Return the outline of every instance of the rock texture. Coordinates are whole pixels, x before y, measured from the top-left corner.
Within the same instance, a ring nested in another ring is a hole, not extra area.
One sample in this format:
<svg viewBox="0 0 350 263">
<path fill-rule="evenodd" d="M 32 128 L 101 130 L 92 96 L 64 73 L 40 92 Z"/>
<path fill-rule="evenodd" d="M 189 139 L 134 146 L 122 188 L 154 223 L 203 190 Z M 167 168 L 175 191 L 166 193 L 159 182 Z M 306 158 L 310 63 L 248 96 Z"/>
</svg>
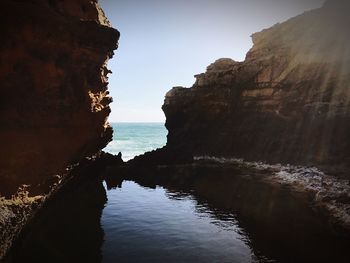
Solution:
<svg viewBox="0 0 350 263">
<path fill-rule="evenodd" d="M 9 225 L 18 230 L 25 222 L 27 217 L 36 205 L 32 205 L 49 193 L 62 179 L 67 167 L 78 162 L 84 158 L 96 154 L 112 139 L 112 130 L 106 121 L 110 111 L 109 105 L 111 101 L 107 89 L 109 71 L 105 65 L 118 45 L 119 32 L 112 28 L 96 0 L 40 0 L 22 1 L 6 0 L 1 2 L 2 13 L 0 17 L 0 81 L 1 85 L 0 112 L 0 135 L 1 139 L 0 166 L 0 259 L 17 231 L 9 231 Z M 23 200 L 25 209 L 16 207 L 19 203 Z M 18 213 L 23 213 L 19 218 Z M 39 198 L 30 199 L 34 196 Z"/>
<path fill-rule="evenodd" d="M 208 67 L 206 73 L 195 76 L 197 80 L 192 88 L 175 87 L 166 94 L 163 107 L 166 117 L 166 126 L 169 131 L 166 151 L 189 153 L 193 156 L 209 155 L 214 156 L 226 156 L 273 162 L 295 163 L 306 165 L 350 165 L 350 141 L 348 137 L 350 126 L 350 34 L 348 28 L 350 21 L 348 14 L 350 9 L 348 1 L 338 0 L 325 2 L 322 8 L 310 11 L 258 33 L 252 35 L 254 46 L 248 53 L 244 62 L 237 62 L 230 59 L 219 59 Z"/>
</svg>

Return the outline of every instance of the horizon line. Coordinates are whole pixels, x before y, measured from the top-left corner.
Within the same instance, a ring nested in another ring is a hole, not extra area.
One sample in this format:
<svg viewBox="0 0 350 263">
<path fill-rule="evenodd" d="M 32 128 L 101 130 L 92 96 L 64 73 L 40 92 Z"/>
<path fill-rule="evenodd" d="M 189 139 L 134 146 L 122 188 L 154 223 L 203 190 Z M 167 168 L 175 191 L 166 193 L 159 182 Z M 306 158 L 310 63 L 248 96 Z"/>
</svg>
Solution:
<svg viewBox="0 0 350 263">
<path fill-rule="evenodd" d="M 165 121 L 109 121 L 109 123 L 165 123 Z"/>
</svg>

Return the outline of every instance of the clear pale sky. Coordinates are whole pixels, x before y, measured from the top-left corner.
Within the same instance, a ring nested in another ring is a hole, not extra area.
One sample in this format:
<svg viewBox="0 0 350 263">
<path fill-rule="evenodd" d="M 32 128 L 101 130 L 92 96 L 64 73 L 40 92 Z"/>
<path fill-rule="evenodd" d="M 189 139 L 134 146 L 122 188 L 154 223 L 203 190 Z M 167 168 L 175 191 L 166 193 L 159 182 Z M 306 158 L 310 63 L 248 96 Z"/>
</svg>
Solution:
<svg viewBox="0 0 350 263">
<path fill-rule="evenodd" d="M 100 3 L 113 26 L 121 32 L 118 49 L 113 59 L 109 63 L 109 67 L 113 72 L 109 79 L 109 89 L 114 100 L 111 106 L 112 110 L 109 120 L 113 122 L 163 122 L 165 118 L 161 108 L 165 93 L 174 86 L 181 86 L 190 87 L 194 82 L 193 75 L 204 72 L 207 66 L 219 58 L 228 57 L 238 61 L 244 60 L 246 52 L 253 46 L 249 35 L 308 10 L 322 6 L 324 0 L 188 0 L 101 0 Z"/>
</svg>

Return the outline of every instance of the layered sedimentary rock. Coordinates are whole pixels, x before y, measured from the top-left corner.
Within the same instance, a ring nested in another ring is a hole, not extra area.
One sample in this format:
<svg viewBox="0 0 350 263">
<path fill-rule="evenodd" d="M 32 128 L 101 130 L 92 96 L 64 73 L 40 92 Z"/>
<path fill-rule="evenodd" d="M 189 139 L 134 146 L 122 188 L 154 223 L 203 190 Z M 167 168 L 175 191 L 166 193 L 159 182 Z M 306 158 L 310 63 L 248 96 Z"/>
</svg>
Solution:
<svg viewBox="0 0 350 263">
<path fill-rule="evenodd" d="M 50 190 L 61 181 L 67 167 L 78 162 L 83 158 L 95 154 L 112 139 L 112 130 L 106 121 L 110 111 L 109 105 L 111 101 L 107 89 L 109 71 L 105 65 L 118 45 L 119 32 L 112 28 L 96 0 L 48 0 L 16 1 L 7 0 L 1 2 L 2 12 L 0 19 L 0 81 L 1 85 L 0 112 L 0 133 L 2 149 L 0 155 L 0 229 L 0 258 L 10 243 L 19 226 L 25 223 L 26 218 Z M 19 218 L 18 213 L 23 213 Z"/>
<path fill-rule="evenodd" d="M 319 165 L 348 165 L 350 161 L 350 141 L 348 136 L 350 127 L 350 34 L 348 28 L 350 21 L 348 14 L 349 4 L 346 0 L 327 1 L 322 8 L 310 11 L 258 33 L 252 35 L 254 46 L 248 53 L 244 62 L 237 62 L 230 59 L 219 59 L 208 67 L 206 73 L 197 75 L 195 84 L 190 88 L 176 87 L 167 93 L 163 107 L 166 117 L 166 126 L 169 131 L 166 149 L 171 152 L 185 153 L 195 156 L 226 156 L 263 161 Z"/>
</svg>

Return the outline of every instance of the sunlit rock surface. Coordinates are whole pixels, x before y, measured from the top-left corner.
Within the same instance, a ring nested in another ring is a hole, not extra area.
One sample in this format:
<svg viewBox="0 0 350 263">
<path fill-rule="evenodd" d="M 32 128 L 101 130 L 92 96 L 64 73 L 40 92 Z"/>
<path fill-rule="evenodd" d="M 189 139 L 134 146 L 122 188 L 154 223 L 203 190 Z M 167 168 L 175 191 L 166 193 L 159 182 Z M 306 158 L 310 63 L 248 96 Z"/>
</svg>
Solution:
<svg viewBox="0 0 350 263">
<path fill-rule="evenodd" d="M 254 45 L 248 53 L 244 62 L 236 62 L 230 59 L 219 59 L 208 67 L 206 73 L 195 76 L 198 81 L 190 88 L 175 87 L 167 93 L 163 107 L 166 117 L 166 126 L 169 131 L 166 149 L 195 156 L 222 156 L 243 158 L 247 160 L 262 160 L 272 163 L 277 162 L 323 166 L 348 166 L 350 162 L 350 141 L 348 136 L 350 127 L 350 59 L 349 2 L 341 0 L 327 2 L 322 8 L 310 11 L 252 35 Z"/>
<path fill-rule="evenodd" d="M 15 1 L 6 0 L 1 2 L 2 13 L 0 17 L 0 81 L 1 85 L 0 112 L 0 133 L 2 150 L 0 154 L 0 258 L 5 252 L 14 236 L 30 215 L 50 191 L 61 182 L 63 175 L 67 174 L 66 168 L 85 157 L 93 155 L 105 146 L 112 138 L 112 131 L 107 122 L 107 118 L 110 112 L 109 104 L 111 101 L 107 89 L 109 71 L 106 66 L 107 60 L 113 56 L 113 52 L 117 47 L 119 32 L 112 28 L 96 0 L 90 1 L 86 0 L 62 1 L 51 0 Z"/>
</svg>

